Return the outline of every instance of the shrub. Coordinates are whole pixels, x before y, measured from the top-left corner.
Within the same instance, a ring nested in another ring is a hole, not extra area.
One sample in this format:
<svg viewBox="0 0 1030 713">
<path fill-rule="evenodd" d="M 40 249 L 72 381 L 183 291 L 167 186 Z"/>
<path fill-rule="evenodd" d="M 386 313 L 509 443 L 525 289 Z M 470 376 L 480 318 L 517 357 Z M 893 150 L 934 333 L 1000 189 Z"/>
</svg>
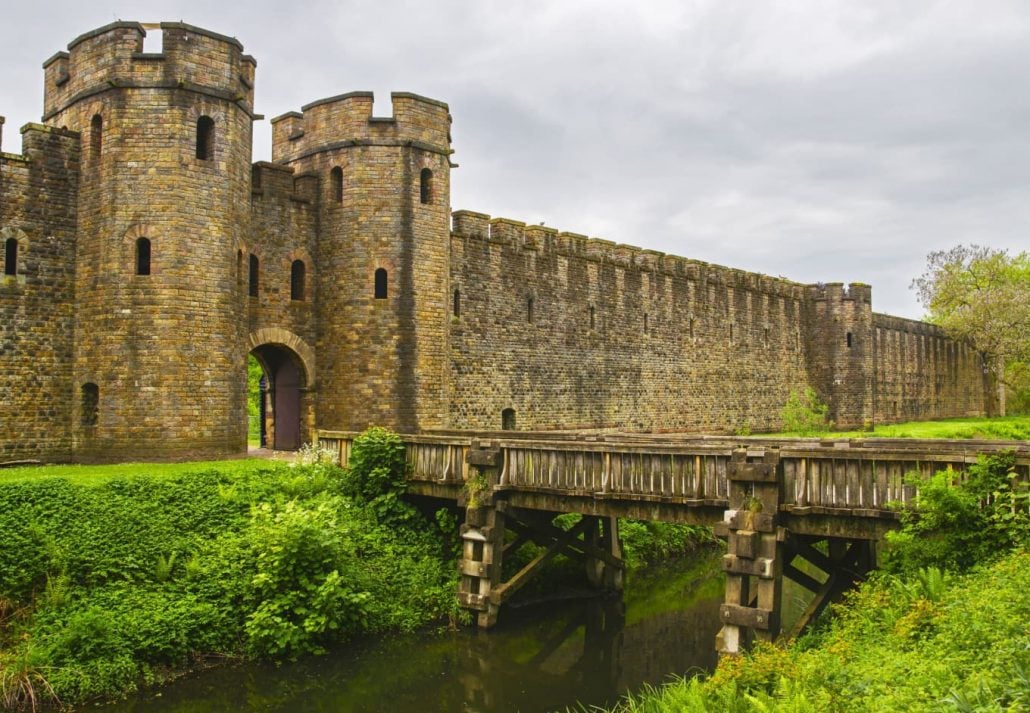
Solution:
<svg viewBox="0 0 1030 713">
<path fill-rule="evenodd" d="M 833 424 L 828 418 L 829 407 L 821 401 L 815 390 L 807 386 L 802 393 L 792 390 L 781 412 L 781 418 L 784 430 L 803 436 L 809 436 L 832 429 Z"/>
<path fill-rule="evenodd" d="M 936 473 L 927 481 L 921 483 L 915 475 L 909 477 L 920 486 L 917 508 L 902 511 L 902 528 L 887 535 L 888 546 L 885 552 L 884 565 L 888 570 L 915 575 L 921 568 L 934 567 L 955 571 L 964 571 L 977 564 L 987 562 L 1030 541 L 1030 515 L 1027 508 L 1030 496 L 1027 483 L 1020 480 L 1014 470 L 1015 456 L 1010 452 L 988 456 L 981 456 L 964 477 L 950 469 Z"/>
<path fill-rule="evenodd" d="M 337 517 L 338 501 L 327 499 L 312 507 L 303 507 L 292 500 L 279 510 L 266 503 L 256 507 L 253 514 L 252 533 L 256 571 L 250 583 L 249 602 L 251 610 L 245 625 L 250 651 L 258 655 L 295 657 L 302 653 L 321 653 L 328 640 L 360 630 L 368 593 L 352 591 L 340 572 L 346 565 L 345 532 Z"/>
<path fill-rule="evenodd" d="M 368 502 L 387 494 L 402 494 L 406 487 L 405 475 L 406 469 L 404 444 L 398 435 L 384 428 L 371 427 L 357 437 L 352 444 L 346 479 L 346 492 L 360 502 Z"/>
</svg>

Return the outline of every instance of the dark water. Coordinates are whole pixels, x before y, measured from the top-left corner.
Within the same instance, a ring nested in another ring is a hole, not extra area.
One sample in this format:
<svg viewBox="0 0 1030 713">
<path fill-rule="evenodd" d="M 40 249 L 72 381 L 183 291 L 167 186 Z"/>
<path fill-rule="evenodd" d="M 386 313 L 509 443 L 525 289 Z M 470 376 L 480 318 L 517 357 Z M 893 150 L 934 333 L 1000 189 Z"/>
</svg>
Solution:
<svg viewBox="0 0 1030 713">
<path fill-rule="evenodd" d="M 671 676 L 712 669 L 716 661 L 714 645 L 723 585 L 717 552 L 693 560 L 653 569 L 630 579 L 623 597 L 542 603 L 503 610 L 499 625 L 488 633 L 468 630 L 397 637 L 349 645 L 332 654 L 283 665 L 255 664 L 227 666 L 191 675 L 157 691 L 99 709 L 107 713 L 207 713 L 228 711 L 441 712 L 539 712 L 561 710 L 576 703 L 610 705 L 626 692 L 638 690 L 644 683 L 661 683 Z"/>
</svg>

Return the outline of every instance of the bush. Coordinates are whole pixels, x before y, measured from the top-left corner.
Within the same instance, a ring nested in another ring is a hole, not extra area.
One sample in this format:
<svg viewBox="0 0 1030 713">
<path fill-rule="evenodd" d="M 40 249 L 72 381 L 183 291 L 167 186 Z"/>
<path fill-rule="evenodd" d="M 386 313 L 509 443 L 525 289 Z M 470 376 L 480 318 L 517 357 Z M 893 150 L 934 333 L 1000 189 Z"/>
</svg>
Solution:
<svg viewBox="0 0 1030 713">
<path fill-rule="evenodd" d="M 877 574 L 848 596 L 846 605 L 835 608 L 838 616 L 824 632 L 807 637 L 805 646 L 758 645 L 747 654 L 722 660 L 712 678 L 681 680 L 631 697 L 614 709 L 620 713 L 729 711 L 747 713 L 826 711 L 864 713 L 868 711 L 1023 711 L 1030 700 L 1030 643 L 1026 629 L 1027 611 L 1026 592 L 1030 586 L 1030 553 L 1017 550 L 991 565 L 954 579 L 930 572 L 911 578 Z"/>
<path fill-rule="evenodd" d="M 352 590 L 340 573 L 347 565 L 346 532 L 337 518 L 340 503 L 331 497 L 312 506 L 305 507 L 292 500 L 279 510 L 266 503 L 255 507 L 251 529 L 256 572 L 251 580 L 248 595 L 248 608 L 252 610 L 245 623 L 249 650 L 258 656 L 295 657 L 302 653 L 322 653 L 326 643 L 360 631 L 369 594 Z"/>
<path fill-rule="evenodd" d="M 801 436 L 809 436 L 832 429 L 833 424 L 828 418 L 829 407 L 819 399 L 818 395 L 814 389 L 807 386 L 802 394 L 792 390 L 781 412 L 781 417 L 784 431 L 796 433 Z"/>
<path fill-rule="evenodd" d="M 922 568 L 933 567 L 955 571 L 964 571 L 977 564 L 988 562 L 1005 553 L 1030 542 L 1030 486 L 1018 478 L 1014 470 L 1015 456 L 1011 452 L 990 456 L 981 456 L 964 477 L 951 470 L 936 473 L 927 482 L 920 482 L 917 475 L 910 478 L 921 487 L 916 508 L 902 511 L 902 528 L 887 535 L 884 565 L 889 571 L 914 575 Z"/>
<path fill-rule="evenodd" d="M 376 513 L 380 521 L 396 524 L 417 522 L 419 516 L 413 507 L 400 499 L 407 487 L 406 476 L 407 468 L 404 443 L 398 435 L 384 428 L 371 427 L 354 439 L 342 490 L 359 503 L 367 506 Z"/>
</svg>

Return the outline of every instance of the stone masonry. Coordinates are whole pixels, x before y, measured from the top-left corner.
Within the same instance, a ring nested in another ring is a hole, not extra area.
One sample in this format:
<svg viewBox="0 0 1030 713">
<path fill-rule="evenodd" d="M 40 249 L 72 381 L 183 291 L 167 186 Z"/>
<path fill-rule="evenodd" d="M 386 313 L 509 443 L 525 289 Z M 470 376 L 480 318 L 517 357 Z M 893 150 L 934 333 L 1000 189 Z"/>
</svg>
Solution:
<svg viewBox="0 0 1030 713">
<path fill-rule="evenodd" d="M 246 358 L 254 353 L 268 375 L 270 408 L 265 421 L 289 447 L 310 439 L 315 429 L 354 430 L 376 423 L 409 432 L 449 429 L 620 429 L 637 431 L 775 429 L 788 394 L 811 384 L 831 406 L 831 416 L 842 425 L 988 413 L 992 394 L 978 354 L 927 324 L 872 313 L 869 285 L 805 285 L 483 214 L 450 210 L 451 120 L 447 104 L 408 93 L 393 93 L 391 117 L 373 117 L 371 93 L 358 92 L 322 99 L 273 119 L 273 160 L 251 164 L 255 61 L 235 39 L 182 23 L 162 23 L 163 52 L 143 52 L 144 25 L 118 21 L 82 35 L 44 63 L 44 122 L 23 128 L 23 155 L 0 154 L 0 419 L 0 461 L 202 457 L 236 453 L 246 449 Z"/>
</svg>

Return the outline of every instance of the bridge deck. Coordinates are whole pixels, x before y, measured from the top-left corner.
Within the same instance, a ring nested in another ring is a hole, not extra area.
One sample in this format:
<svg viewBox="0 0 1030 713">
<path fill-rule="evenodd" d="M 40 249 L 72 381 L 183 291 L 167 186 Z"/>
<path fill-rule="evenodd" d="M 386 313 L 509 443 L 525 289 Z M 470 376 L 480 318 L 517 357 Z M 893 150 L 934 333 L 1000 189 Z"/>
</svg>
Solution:
<svg viewBox="0 0 1030 713">
<path fill-rule="evenodd" d="M 402 435 L 406 445 L 411 493 L 457 499 L 470 474 L 466 455 L 473 446 L 500 449 L 500 474 L 495 490 L 513 506 L 542 510 L 708 524 L 722 521 L 728 505 L 727 465 L 735 448 L 746 448 L 750 456 L 759 457 L 769 449 L 777 449 L 783 467 L 779 522 L 795 532 L 837 536 L 878 538 L 897 521 L 897 504 L 912 504 L 918 496 L 918 482 L 941 470 L 953 470 L 960 479 L 979 454 L 1015 450 L 1019 475 L 1030 476 L 1030 444 L 1024 442 L 893 439 L 775 439 L 756 437 L 611 436 L 501 432 L 482 436 L 448 434 Z M 354 433 L 322 431 L 319 443 L 338 452 L 341 462 L 346 462 Z"/>
</svg>

